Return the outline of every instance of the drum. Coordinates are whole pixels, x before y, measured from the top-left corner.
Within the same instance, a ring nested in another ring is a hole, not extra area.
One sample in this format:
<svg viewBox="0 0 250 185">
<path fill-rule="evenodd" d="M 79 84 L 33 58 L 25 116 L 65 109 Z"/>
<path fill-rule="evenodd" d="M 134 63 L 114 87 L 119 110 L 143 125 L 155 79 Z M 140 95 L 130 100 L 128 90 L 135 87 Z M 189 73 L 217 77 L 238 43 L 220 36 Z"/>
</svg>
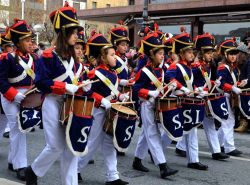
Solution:
<svg viewBox="0 0 250 185">
<path fill-rule="evenodd" d="M 240 110 L 244 117 L 245 116 L 249 121 L 250 117 L 250 89 L 248 88 L 246 89 L 242 89 L 242 93 L 239 95 L 238 96 L 238 101 L 239 99 L 238 103 L 239 103 L 238 105 Z"/>
<path fill-rule="evenodd" d="M 20 104 L 20 107 L 19 112 L 17 118 L 19 128 L 21 132 L 26 133 L 31 131 L 33 127 L 34 127 L 38 125 L 42 122 L 42 109 L 41 111 L 43 100 L 42 95 L 36 88 L 30 90 L 25 93 L 26 97 L 24 98 Z"/>
<path fill-rule="evenodd" d="M 212 94 L 207 96 L 208 102 L 207 100 L 206 103 L 205 108 L 205 112 L 207 117 L 213 117 L 212 113 L 211 112 L 211 108 L 209 108 L 208 101 L 215 101 L 216 101 L 221 98 L 224 97 L 224 93 L 212 93 Z"/>
<path fill-rule="evenodd" d="M 119 117 L 128 120 L 136 120 L 137 118 L 137 113 L 134 109 L 120 105 L 117 105 L 113 104 L 111 108 L 107 114 L 106 120 L 105 120 L 103 128 L 106 133 L 113 136 L 113 131 L 114 133 L 113 127 L 113 123 L 116 116 L 117 114 L 118 116 Z"/>
<path fill-rule="evenodd" d="M 156 100 L 156 104 L 155 104 L 156 106 L 155 117 L 158 124 L 160 120 L 159 117 L 159 112 L 161 112 L 175 109 L 180 106 L 180 103 L 177 97 L 168 97 L 161 99 L 162 98 L 157 98 Z"/>
<path fill-rule="evenodd" d="M 33 90 L 33 89 L 25 93 L 26 96 L 22 101 L 20 105 L 23 107 L 28 108 L 32 108 L 41 107 L 43 102 L 42 94 L 37 90 Z"/>
<path fill-rule="evenodd" d="M 60 120 L 59 120 L 63 125 L 67 123 L 67 120 L 69 116 L 71 105 L 73 106 L 73 112 L 75 115 L 86 116 L 92 116 L 94 107 L 95 99 L 91 98 L 89 98 L 86 96 L 82 96 L 74 95 L 76 96 L 70 95 L 65 95 L 64 100 L 63 106 L 61 107 Z"/>
</svg>

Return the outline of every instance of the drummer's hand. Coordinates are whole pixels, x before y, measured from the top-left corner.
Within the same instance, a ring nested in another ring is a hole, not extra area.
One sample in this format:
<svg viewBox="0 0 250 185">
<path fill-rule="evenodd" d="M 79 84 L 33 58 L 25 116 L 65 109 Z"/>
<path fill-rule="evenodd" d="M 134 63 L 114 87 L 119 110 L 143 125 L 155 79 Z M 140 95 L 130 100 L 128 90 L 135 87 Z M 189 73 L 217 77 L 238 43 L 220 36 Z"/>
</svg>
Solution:
<svg viewBox="0 0 250 185">
<path fill-rule="evenodd" d="M 185 93 L 183 94 L 189 95 L 191 92 L 189 89 L 183 86 L 179 89 Z"/>
<path fill-rule="evenodd" d="M 177 82 L 173 82 L 167 87 L 170 88 L 173 90 L 175 90 L 177 87 Z"/>
<path fill-rule="evenodd" d="M 129 81 L 124 79 L 121 79 L 119 85 L 123 86 L 127 86 L 129 83 Z"/>
<path fill-rule="evenodd" d="M 89 84 L 82 87 L 82 88 L 84 92 L 86 92 L 90 91 L 90 90 L 92 86 L 92 84 Z"/>
<path fill-rule="evenodd" d="M 204 87 L 198 87 L 196 88 L 195 89 L 195 93 L 200 93 L 204 91 L 203 88 Z"/>
<path fill-rule="evenodd" d="M 76 91 L 77 93 L 78 87 L 78 86 L 74 84 L 66 84 L 66 86 L 65 87 L 67 92 L 71 94 L 75 94 Z"/>
<path fill-rule="evenodd" d="M 244 81 L 243 79 L 239 85 L 239 87 L 243 87 L 247 85 L 248 83 L 248 79 L 244 79 Z"/>
<path fill-rule="evenodd" d="M 148 92 L 148 95 L 154 98 L 158 97 L 160 92 L 156 90 L 152 90 Z"/>
<path fill-rule="evenodd" d="M 203 91 L 199 93 L 197 97 L 198 98 L 203 98 L 208 95 L 208 92 L 207 91 Z"/>
<path fill-rule="evenodd" d="M 107 110 L 111 108 L 111 104 L 110 101 L 105 98 L 102 98 L 101 103 L 105 108 Z"/>
<path fill-rule="evenodd" d="M 119 100 L 123 102 L 123 101 L 127 101 L 129 98 L 129 92 L 122 94 L 119 96 Z"/>
<path fill-rule="evenodd" d="M 21 102 L 26 96 L 23 94 L 19 92 L 18 92 L 14 98 L 14 102 L 18 103 L 22 103 Z"/>
<path fill-rule="evenodd" d="M 221 85 L 221 81 L 218 79 L 217 78 L 214 82 L 217 87 L 219 87 Z"/>
<path fill-rule="evenodd" d="M 233 86 L 232 89 L 233 92 L 238 95 L 242 93 L 242 90 L 239 88 L 235 86 Z"/>
</svg>

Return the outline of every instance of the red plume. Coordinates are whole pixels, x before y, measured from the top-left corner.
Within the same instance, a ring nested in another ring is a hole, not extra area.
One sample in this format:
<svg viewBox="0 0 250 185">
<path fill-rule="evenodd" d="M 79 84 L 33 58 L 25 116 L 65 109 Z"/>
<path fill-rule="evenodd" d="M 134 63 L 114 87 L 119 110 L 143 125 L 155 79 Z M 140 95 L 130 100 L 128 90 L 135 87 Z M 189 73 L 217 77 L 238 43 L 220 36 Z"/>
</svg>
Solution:
<svg viewBox="0 0 250 185">
<path fill-rule="evenodd" d="M 235 43 L 236 40 L 236 37 L 234 36 L 233 35 L 232 39 Z"/>
<path fill-rule="evenodd" d="M 69 7 L 69 5 L 68 1 L 65 1 L 64 6 L 65 7 Z"/>
<path fill-rule="evenodd" d="M 16 23 L 20 21 L 20 19 L 18 18 L 14 18 L 14 23 Z"/>
<path fill-rule="evenodd" d="M 150 30 L 148 26 L 144 29 L 144 31 L 145 35 L 150 32 Z"/>
<path fill-rule="evenodd" d="M 156 23 L 154 23 L 154 29 L 156 32 L 159 28 L 158 24 Z"/>
<path fill-rule="evenodd" d="M 95 35 L 97 33 L 95 29 L 91 31 L 90 35 L 91 37 Z"/>
<path fill-rule="evenodd" d="M 181 26 L 180 28 L 180 32 L 183 32 L 181 33 L 186 32 L 186 27 L 185 26 Z"/>
</svg>

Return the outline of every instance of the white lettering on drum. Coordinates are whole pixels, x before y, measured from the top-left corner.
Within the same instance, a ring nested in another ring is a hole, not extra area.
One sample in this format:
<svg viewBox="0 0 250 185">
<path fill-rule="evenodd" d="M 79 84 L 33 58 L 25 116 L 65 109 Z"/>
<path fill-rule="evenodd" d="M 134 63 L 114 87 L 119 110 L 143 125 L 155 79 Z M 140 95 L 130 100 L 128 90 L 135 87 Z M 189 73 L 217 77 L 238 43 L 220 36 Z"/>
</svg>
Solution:
<svg viewBox="0 0 250 185">
<path fill-rule="evenodd" d="M 226 106 L 226 102 L 222 103 L 220 107 L 223 111 L 223 115 L 225 116 L 229 114 L 227 109 Z"/>
<path fill-rule="evenodd" d="M 77 142 L 84 143 L 88 142 L 87 141 L 87 136 L 88 138 L 86 131 L 89 132 L 90 128 L 90 126 L 86 127 L 84 127 L 81 131 L 82 137 L 83 135 L 83 141 L 80 136 L 80 138 L 79 138 Z"/>
<path fill-rule="evenodd" d="M 191 114 L 191 108 L 190 110 L 186 110 L 183 112 L 183 116 L 188 119 L 184 119 L 184 124 L 187 124 L 192 123 L 192 117 L 188 114 Z"/>
<path fill-rule="evenodd" d="M 130 140 L 132 136 L 132 134 L 129 130 L 130 128 L 132 132 L 133 126 L 129 126 L 126 130 L 125 133 L 126 131 L 126 135 L 129 136 L 124 138 L 126 139 L 122 140 L 125 142 Z"/>
<path fill-rule="evenodd" d="M 179 120 L 179 114 L 178 114 L 174 116 L 172 120 L 175 124 L 175 130 L 182 128 L 180 127 L 182 126 L 180 121 Z"/>
</svg>

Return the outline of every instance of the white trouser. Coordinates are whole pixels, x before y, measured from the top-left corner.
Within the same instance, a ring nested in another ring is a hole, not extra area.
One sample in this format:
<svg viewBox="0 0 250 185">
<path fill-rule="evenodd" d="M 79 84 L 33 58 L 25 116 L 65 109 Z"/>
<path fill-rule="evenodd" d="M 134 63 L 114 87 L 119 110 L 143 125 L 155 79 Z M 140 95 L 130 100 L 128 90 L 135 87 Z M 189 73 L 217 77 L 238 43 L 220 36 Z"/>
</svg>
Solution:
<svg viewBox="0 0 250 185">
<path fill-rule="evenodd" d="M 209 118 L 205 116 L 204 120 L 203 121 L 203 126 L 206 136 L 209 147 L 212 154 L 215 153 L 219 153 L 221 152 L 219 140 L 218 135 L 218 133 L 215 127 L 214 119 L 213 118 Z"/>
<path fill-rule="evenodd" d="M 194 163 L 199 162 L 198 149 L 199 151 L 198 144 L 197 128 L 198 127 L 194 128 L 187 134 L 184 134 L 181 140 L 177 142 L 176 148 L 186 151 L 188 162 L 189 163 Z"/>
<path fill-rule="evenodd" d="M 105 119 L 106 112 L 104 109 L 100 108 L 94 108 L 94 119 L 89 136 L 88 141 L 88 151 L 87 155 L 84 156 L 79 158 L 78 165 L 78 171 L 79 173 L 81 169 L 85 168 L 89 161 L 89 160 L 93 158 L 93 156 L 100 146 L 101 150 L 104 160 L 106 175 L 106 181 L 113 181 L 119 179 L 119 173 L 117 170 L 117 162 L 116 151 L 113 144 L 113 137 L 112 137 L 108 135 L 103 131 L 103 127 Z"/>
<path fill-rule="evenodd" d="M 152 155 L 154 162 L 156 165 L 164 163 L 166 163 L 166 161 L 163 150 L 162 145 L 161 138 L 161 134 L 157 125 L 155 122 L 154 105 L 154 104 L 148 101 L 144 101 L 141 105 L 141 113 L 142 125 L 142 129 L 136 149 L 135 156 L 140 158 L 140 160 L 144 158 L 148 148 L 149 148 L 150 151 Z M 146 140 L 147 144 L 145 144 L 144 138 L 146 138 Z M 138 153 L 142 152 L 143 154 L 141 155 Z"/>
<path fill-rule="evenodd" d="M 220 146 L 224 146 L 225 150 L 225 153 L 228 153 L 234 150 L 235 150 L 234 139 L 234 131 L 235 119 L 234 114 L 229 102 L 229 97 L 226 97 L 228 108 L 228 110 L 229 116 L 227 120 L 223 120 L 222 124 L 221 122 L 221 127 L 219 128 L 218 133 L 219 138 Z"/>
<path fill-rule="evenodd" d="M 62 185 L 78 185 L 77 172 L 77 164 L 78 158 L 73 155 L 69 150 L 66 145 L 65 132 L 65 128 L 59 123 L 60 109 L 62 105 L 63 101 L 63 97 L 55 95 L 48 95 L 45 99 L 43 103 L 42 110 L 42 116 L 46 145 L 45 147 L 38 157 L 34 161 L 31 166 L 36 175 L 40 177 L 44 176 L 53 163 L 60 157 L 60 169 Z"/>
<path fill-rule="evenodd" d="M 13 164 L 13 168 L 16 169 L 27 167 L 27 160 L 26 141 L 26 135 L 19 130 L 17 119 L 17 115 L 20 109 L 20 105 L 14 102 L 11 102 L 6 99 L 2 94 L 1 97 L 2 106 L 8 121 L 10 129 L 10 147 L 9 151 L 8 162 Z M 27 91 L 27 89 L 18 89 L 19 92 L 23 93 Z"/>
</svg>

